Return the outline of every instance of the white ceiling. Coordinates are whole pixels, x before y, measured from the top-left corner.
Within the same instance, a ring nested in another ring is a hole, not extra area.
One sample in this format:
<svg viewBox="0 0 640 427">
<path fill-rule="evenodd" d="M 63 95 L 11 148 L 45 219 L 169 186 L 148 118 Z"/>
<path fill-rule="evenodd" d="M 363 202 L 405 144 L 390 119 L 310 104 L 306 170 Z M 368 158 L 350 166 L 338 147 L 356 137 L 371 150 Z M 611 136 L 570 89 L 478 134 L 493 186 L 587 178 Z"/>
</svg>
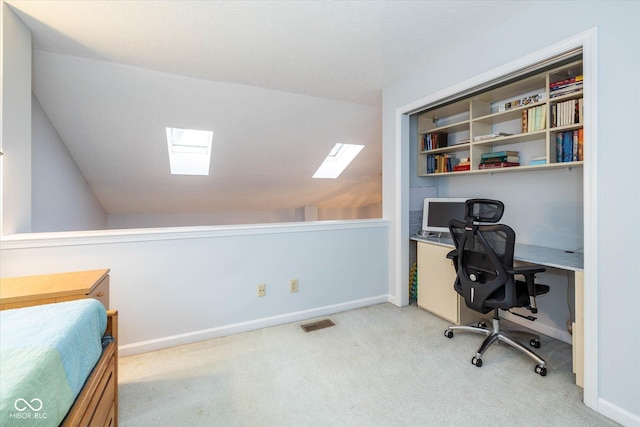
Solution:
<svg viewBox="0 0 640 427">
<path fill-rule="evenodd" d="M 332 208 L 364 206 L 381 201 L 381 88 L 434 59 L 442 52 L 524 11 L 532 2 L 516 1 L 6 1 L 33 32 L 34 93 L 107 213 L 190 212 L 290 209 L 308 205 Z M 164 130 L 165 126 L 214 130 L 212 171 L 209 177 L 169 176 Z M 315 180 L 310 178 L 335 142 L 365 144 L 365 148 L 338 180 Z"/>
</svg>

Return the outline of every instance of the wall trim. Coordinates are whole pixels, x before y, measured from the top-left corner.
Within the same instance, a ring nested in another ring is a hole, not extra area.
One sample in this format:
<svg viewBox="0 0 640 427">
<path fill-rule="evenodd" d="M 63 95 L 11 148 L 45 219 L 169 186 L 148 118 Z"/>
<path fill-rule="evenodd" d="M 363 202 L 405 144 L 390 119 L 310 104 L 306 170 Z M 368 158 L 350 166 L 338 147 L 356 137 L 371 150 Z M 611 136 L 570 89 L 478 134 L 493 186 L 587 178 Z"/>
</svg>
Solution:
<svg viewBox="0 0 640 427">
<path fill-rule="evenodd" d="M 318 221 L 294 223 L 283 223 L 213 226 L 155 228 L 139 229 L 105 230 L 66 232 L 15 234 L 2 237 L 0 241 L 0 250 L 46 247 L 75 246 L 99 244 L 140 242 L 149 241 L 196 239 L 203 238 L 238 236 L 251 236 L 273 234 L 326 231 L 349 229 L 389 227 L 391 221 L 380 219 L 369 219 L 367 220 L 350 220 Z"/>
<path fill-rule="evenodd" d="M 175 335 L 119 346 L 118 351 L 120 356 L 128 356 L 177 346 L 259 329 L 328 315 L 350 310 L 389 302 L 391 295 L 383 295 L 305 310 L 233 324 Z"/>
<path fill-rule="evenodd" d="M 604 399 L 599 398 L 598 405 L 599 413 L 619 423 L 623 426 L 629 427 L 633 426 L 640 427 L 640 417 Z"/>
</svg>

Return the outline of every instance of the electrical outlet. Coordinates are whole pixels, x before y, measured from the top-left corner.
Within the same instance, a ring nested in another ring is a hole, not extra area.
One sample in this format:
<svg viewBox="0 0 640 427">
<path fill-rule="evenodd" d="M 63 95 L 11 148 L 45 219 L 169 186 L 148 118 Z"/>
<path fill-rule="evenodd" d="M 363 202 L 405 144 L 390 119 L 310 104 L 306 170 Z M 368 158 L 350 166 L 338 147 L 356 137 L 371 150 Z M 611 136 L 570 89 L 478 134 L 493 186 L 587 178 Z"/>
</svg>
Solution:
<svg viewBox="0 0 640 427">
<path fill-rule="evenodd" d="M 290 282 L 290 293 L 294 293 L 298 292 L 298 279 L 291 279 Z"/>
<path fill-rule="evenodd" d="M 257 295 L 258 297 L 262 297 L 266 296 L 266 284 L 258 284 L 257 289 Z"/>
</svg>

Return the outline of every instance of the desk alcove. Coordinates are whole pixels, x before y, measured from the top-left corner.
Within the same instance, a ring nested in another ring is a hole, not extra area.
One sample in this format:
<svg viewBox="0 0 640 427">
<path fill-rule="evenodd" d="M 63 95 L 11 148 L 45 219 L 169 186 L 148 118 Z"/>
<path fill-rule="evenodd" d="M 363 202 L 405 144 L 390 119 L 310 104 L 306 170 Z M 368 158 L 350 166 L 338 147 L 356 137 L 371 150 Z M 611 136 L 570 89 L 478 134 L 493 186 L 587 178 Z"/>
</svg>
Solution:
<svg viewBox="0 0 640 427">
<path fill-rule="evenodd" d="M 462 298 L 452 289 L 456 274 L 451 260 L 447 259 L 446 254 L 455 247 L 450 237 L 422 237 L 414 236 L 410 239 L 417 243 L 418 292 L 418 306 L 455 324 L 466 324 L 478 321 L 481 315 L 467 308 Z M 584 353 L 583 340 L 584 331 L 583 300 L 584 277 L 583 268 L 583 255 L 579 253 L 571 253 L 558 249 L 517 243 L 515 247 L 514 260 L 567 271 L 568 287 L 575 289 L 574 296 L 575 311 L 572 326 L 572 347 L 573 371 L 576 376 L 576 384 L 583 387 L 583 357 Z M 529 329 L 536 330 L 536 325 L 532 324 Z"/>
</svg>

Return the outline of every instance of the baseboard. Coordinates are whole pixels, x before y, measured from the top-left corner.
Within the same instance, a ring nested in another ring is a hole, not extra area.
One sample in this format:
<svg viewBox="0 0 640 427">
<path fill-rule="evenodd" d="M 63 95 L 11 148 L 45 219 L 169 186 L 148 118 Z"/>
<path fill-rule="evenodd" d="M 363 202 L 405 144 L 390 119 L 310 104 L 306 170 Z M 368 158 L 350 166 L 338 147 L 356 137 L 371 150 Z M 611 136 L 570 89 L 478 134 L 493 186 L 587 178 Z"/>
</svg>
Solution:
<svg viewBox="0 0 640 427">
<path fill-rule="evenodd" d="M 624 426 L 629 427 L 640 427 L 640 414 L 634 414 L 611 403 L 601 398 L 598 401 L 598 412 L 607 417 Z"/>
<path fill-rule="evenodd" d="M 363 307 L 389 302 L 391 296 L 387 294 L 374 297 L 300 311 L 228 325 L 176 335 L 123 345 L 118 347 L 119 356 L 128 356 L 196 342 L 223 336 L 289 323 Z"/>
</svg>

